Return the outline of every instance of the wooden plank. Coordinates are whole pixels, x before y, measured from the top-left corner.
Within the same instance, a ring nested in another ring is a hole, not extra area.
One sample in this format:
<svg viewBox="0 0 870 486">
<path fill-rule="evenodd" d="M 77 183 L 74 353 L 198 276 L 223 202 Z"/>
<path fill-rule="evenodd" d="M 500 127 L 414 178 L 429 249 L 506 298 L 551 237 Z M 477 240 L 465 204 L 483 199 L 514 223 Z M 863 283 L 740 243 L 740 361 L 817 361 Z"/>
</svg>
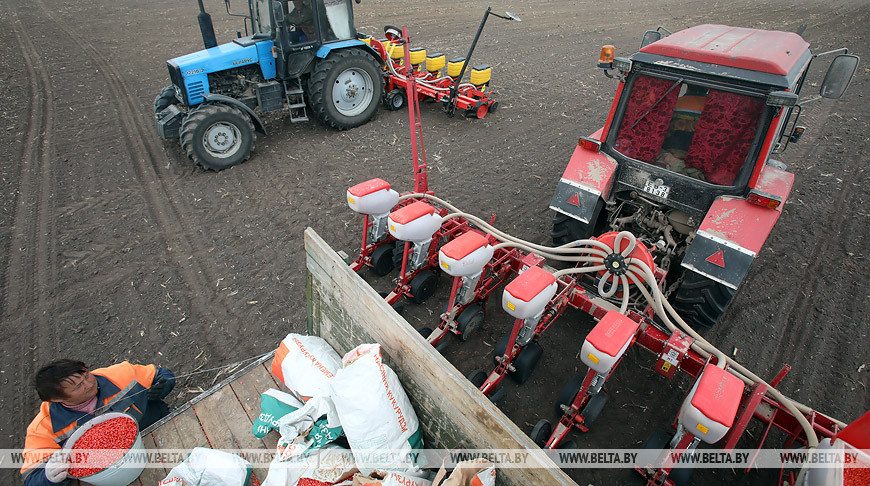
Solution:
<svg viewBox="0 0 870 486">
<path fill-rule="evenodd" d="M 143 486 L 154 486 L 166 477 L 168 471 L 159 461 L 146 466 L 139 478 L 139 479 Z M 150 434 L 142 437 L 143 445 L 148 452 L 159 452 L 159 449 L 153 436 Z"/>
<path fill-rule="evenodd" d="M 194 409 L 212 448 L 230 451 L 234 450 L 257 449 L 261 454 L 267 451 L 263 441 L 254 437 L 251 428 L 252 423 L 231 387 L 224 387 L 195 405 Z M 258 478 L 264 480 L 268 472 L 268 465 L 261 465 L 265 459 L 261 458 L 251 458 L 255 463 L 254 471 Z M 244 453 L 240 453 L 241 457 L 245 457 Z"/>
<path fill-rule="evenodd" d="M 278 386 L 273 377 L 264 364 L 253 369 L 230 384 L 235 394 L 252 423 L 256 420 L 260 413 L 261 394 L 269 389 L 278 389 Z M 273 430 L 265 437 L 261 439 L 270 453 L 276 449 L 277 443 L 279 436 L 278 432 Z"/>
<path fill-rule="evenodd" d="M 526 449 L 529 453 L 529 469 L 505 468 L 499 470 L 499 484 L 512 485 L 544 484 L 575 485 L 527 436 L 431 346 L 367 284 L 341 260 L 338 255 L 309 227 L 304 234 L 309 274 L 307 290 L 309 315 L 309 332 L 324 337 L 340 354 L 363 342 L 378 342 L 401 381 L 414 406 L 430 445 L 435 442 L 442 447 L 453 448 L 457 447 L 487 449 Z"/>
<path fill-rule="evenodd" d="M 189 408 L 182 413 L 174 417 L 149 434 L 154 442 L 157 449 L 164 451 L 190 451 L 195 447 L 210 447 L 208 440 L 200 425 L 193 408 Z M 164 469 L 169 470 L 180 462 L 180 457 L 179 460 L 164 464 Z"/>
</svg>

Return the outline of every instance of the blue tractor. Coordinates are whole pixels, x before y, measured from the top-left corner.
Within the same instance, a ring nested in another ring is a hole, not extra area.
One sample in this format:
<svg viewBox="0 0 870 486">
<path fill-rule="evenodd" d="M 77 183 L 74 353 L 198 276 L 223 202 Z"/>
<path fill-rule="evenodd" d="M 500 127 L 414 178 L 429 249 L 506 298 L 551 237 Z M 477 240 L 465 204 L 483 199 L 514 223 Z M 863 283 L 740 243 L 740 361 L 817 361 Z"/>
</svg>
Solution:
<svg viewBox="0 0 870 486">
<path fill-rule="evenodd" d="M 358 39 L 354 24 L 351 0 L 248 0 L 249 14 L 244 14 L 246 35 L 250 21 L 251 35 L 241 36 L 241 31 L 231 43 L 217 45 L 211 20 L 199 0 L 200 13 L 198 17 L 205 49 L 167 61 L 171 84 L 162 90 L 153 103 L 158 133 L 166 140 L 178 139 L 184 151 L 200 167 L 217 171 L 241 163 L 249 158 L 256 141 L 256 132 L 267 133 L 259 114 L 279 110 L 288 110 L 292 122 L 307 121 L 309 112 L 326 126 L 344 131 L 367 123 L 374 115 L 382 98 L 384 82 L 381 57 L 367 44 Z M 230 10 L 229 0 L 225 0 L 228 14 Z"/>
</svg>

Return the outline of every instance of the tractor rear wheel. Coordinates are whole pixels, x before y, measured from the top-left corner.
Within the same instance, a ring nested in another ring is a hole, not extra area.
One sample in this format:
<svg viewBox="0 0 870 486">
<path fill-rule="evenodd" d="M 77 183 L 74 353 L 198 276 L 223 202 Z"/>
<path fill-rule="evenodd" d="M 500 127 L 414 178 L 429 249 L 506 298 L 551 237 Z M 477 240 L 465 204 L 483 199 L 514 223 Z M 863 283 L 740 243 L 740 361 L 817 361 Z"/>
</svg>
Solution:
<svg viewBox="0 0 870 486">
<path fill-rule="evenodd" d="M 170 85 L 171 86 L 164 87 L 156 97 L 153 105 L 155 117 L 161 112 L 169 106 L 174 104 L 178 104 L 178 100 L 175 95 L 175 91 L 174 86 Z"/>
<path fill-rule="evenodd" d="M 324 60 L 318 63 L 311 76 L 309 83 L 309 101 L 315 115 L 324 125 L 341 130 L 346 130 L 365 124 L 374 116 L 383 94 L 383 77 L 380 69 L 372 56 L 358 49 L 349 48 L 333 52 Z"/>
<path fill-rule="evenodd" d="M 180 135 L 181 146 L 193 161 L 204 168 L 219 171 L 243 162 L 248 159 L 254 147 L 256 137 L 253 124 L 249 116 L 235 107 L 219 103 L 203 103 L 192 110 L 182 123 Z"/>
<path fill-rule="evenodd" d="M 696 329 L 710 329 L 717 323 L 736 294 L 735 290 L 695 272 L 687 270 L 680 285 L 676 291 L 672 300 L 672 305 L 679 315 L 691 326 Z"/>
<path fill-rule="evenodd" d="M 583 240 L 597 235 L 602 228 L 604 221 L 599 221 L 599 219 L 607 219 L 598 217 L 604 204 L 600 199 L 592 216 L 592 223 L 584 223 L 562 213 L 557 213 L 553 218 L 553 230 L 550 234 L 553 238 L 553 246 L 561 246 L 579 240 Z"/>
</svg>

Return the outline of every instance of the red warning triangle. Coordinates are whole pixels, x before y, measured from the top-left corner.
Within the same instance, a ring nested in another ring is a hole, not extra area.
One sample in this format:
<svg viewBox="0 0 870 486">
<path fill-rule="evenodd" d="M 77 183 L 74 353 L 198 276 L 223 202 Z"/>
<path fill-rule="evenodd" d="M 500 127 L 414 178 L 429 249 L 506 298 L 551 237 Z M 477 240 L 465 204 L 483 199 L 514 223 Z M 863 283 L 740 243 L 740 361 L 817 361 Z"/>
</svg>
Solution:
<svg viewBox="0 0 870 486">
<path fill-rule="evenodd" d="M 574 195 L 570 197 L 567 201 L 567 203 L 579 207 L 581 206 L 579 198 L 579 193 L 575 193 Z"/>
<path fill-rule="evenodd" d="M 724 255 L 721 249 L 715 253 L 707 258 L 706 261 L 725 269 Z"/>
</svg>

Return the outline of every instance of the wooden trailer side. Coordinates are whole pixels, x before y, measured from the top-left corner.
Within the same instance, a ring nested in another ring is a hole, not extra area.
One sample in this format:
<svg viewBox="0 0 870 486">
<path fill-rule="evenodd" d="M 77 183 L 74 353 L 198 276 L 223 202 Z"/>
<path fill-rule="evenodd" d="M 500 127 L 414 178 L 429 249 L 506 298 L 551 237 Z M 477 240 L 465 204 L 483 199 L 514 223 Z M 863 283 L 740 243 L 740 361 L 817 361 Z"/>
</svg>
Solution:
<svg viewBox="0 0 870 486">
<path fill-rule="evenodd" d="M 337 254 L 313 229 L 308 228 L 305 233 L 308 272 L 307 295 L 309 333 L 321 336 L 342 355 L 362 343 L 380 342 L 383 355 L 400 379 L 417 413 L 428 448 L 507 449 L 529 451 L 528 468 L 499 468 L 499 484 L 522 486 L 533 484 L 562 485 L 577 485 L 560 469 L 509 419 L 430 345 L 361 278 Z"/>
</svg>

